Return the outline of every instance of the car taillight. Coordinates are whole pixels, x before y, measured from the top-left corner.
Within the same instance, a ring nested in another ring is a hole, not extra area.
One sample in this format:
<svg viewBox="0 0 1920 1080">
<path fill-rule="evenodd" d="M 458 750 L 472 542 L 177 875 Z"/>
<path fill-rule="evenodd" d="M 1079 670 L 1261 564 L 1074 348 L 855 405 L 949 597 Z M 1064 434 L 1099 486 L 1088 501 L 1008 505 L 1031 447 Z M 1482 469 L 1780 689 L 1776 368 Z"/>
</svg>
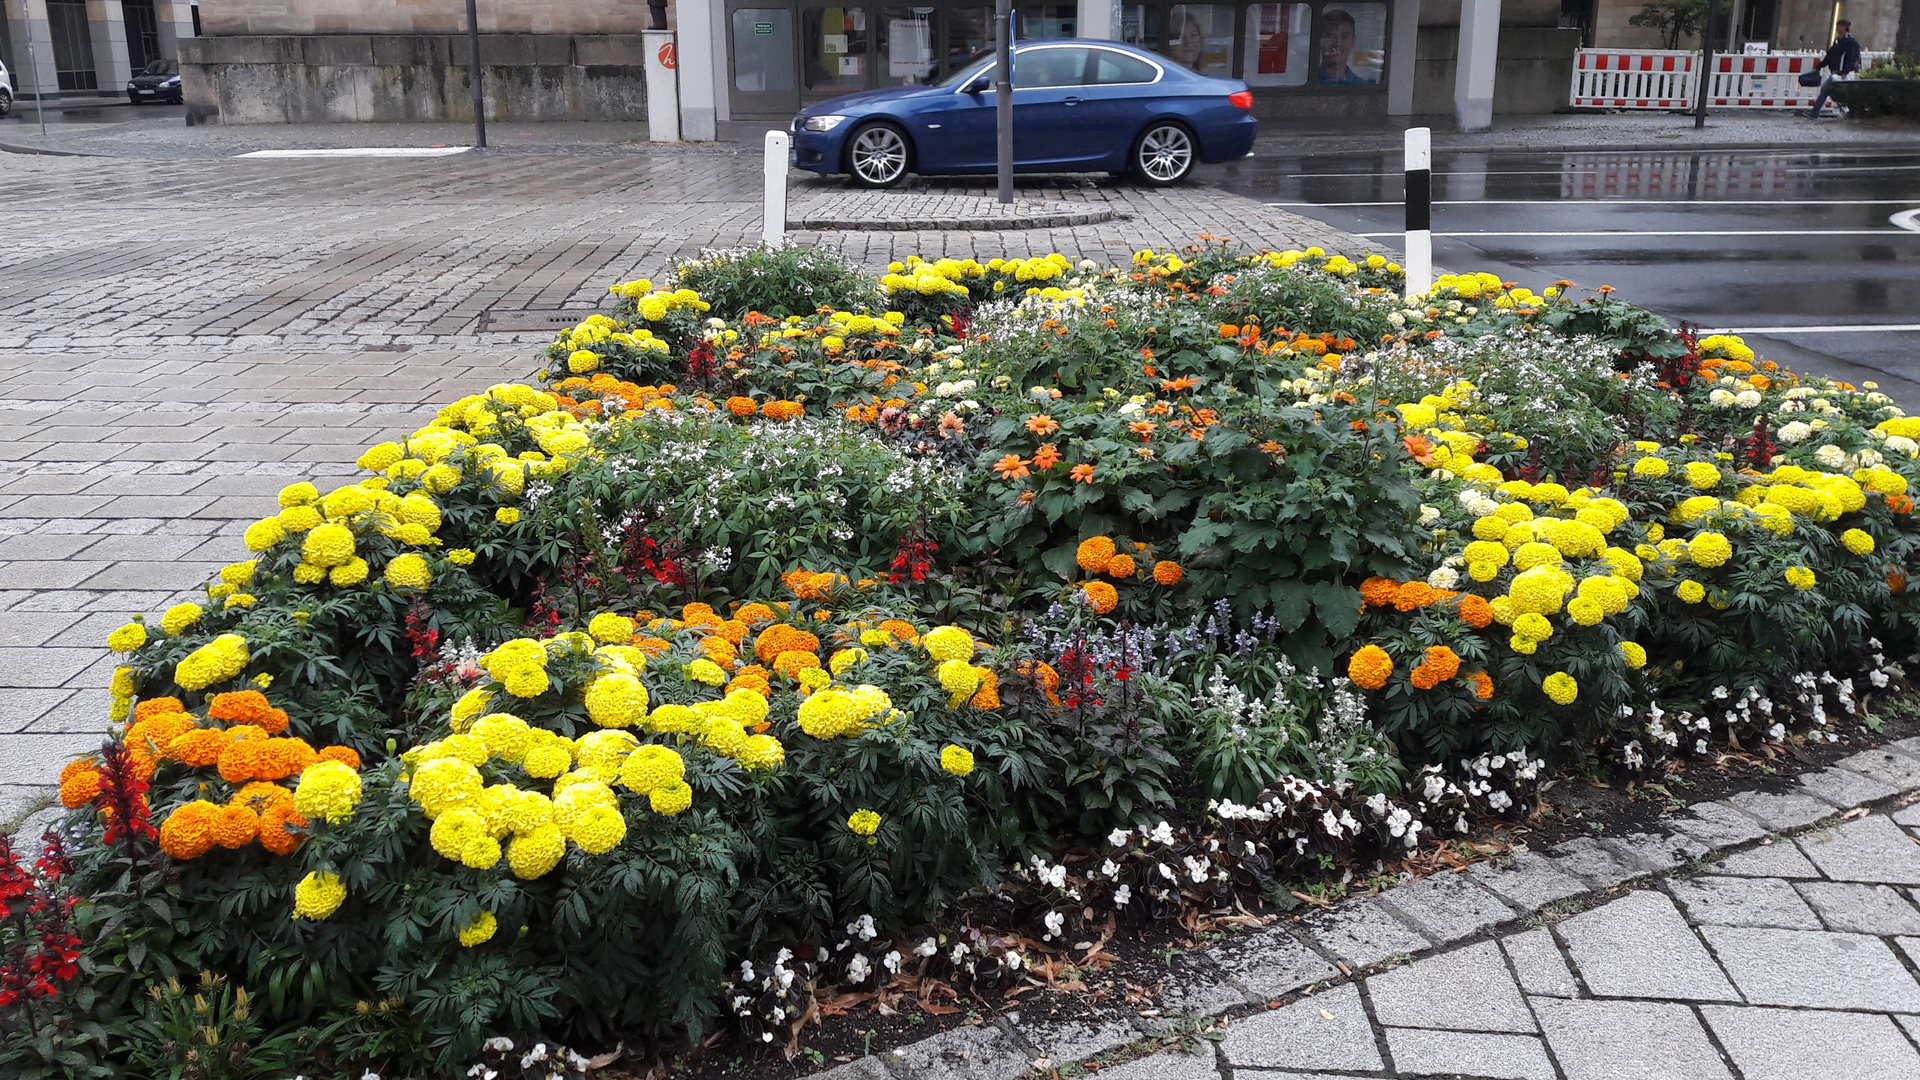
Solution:
<svg viewBox="0 0 1920 1080">
<path fill-rule="evenodd" d="M 1250 91 L 1243 90 L 1229 95 L 1227 100 L 1233 107 L 1241 109 L 1251 109 L 1253 104 L 1253 96 Z"/>
</svg>

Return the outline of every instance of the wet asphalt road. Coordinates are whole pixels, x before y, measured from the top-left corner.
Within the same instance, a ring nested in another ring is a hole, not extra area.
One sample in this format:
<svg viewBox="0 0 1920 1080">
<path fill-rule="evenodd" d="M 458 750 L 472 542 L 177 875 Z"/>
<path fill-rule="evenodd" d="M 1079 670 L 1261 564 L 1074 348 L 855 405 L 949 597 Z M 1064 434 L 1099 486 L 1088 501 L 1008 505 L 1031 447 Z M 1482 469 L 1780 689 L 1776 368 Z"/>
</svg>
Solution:
<svg viewBox="0 0 1920 1080">
<path fill-rule="evenodd" d="M 1435 151 L 1433 180 L 1435 264 L 1455 271 L 1486 270 L 1536 289 L 1563 277 L 1587 288 L 1613 284 L 1631 302 L 1707 329 L 1739 331 L 1764 357 L 1852 381 L 1875 380 L 1909 411 L 1920 412 L 1920 212 L 1903 216 L 1906 229 L 1888 220 L 1906 210 L 1920 211 L 1920 149 L 1852 154 L 1757 150 L 1606 152 Z M 1366 236 L 1387 252 L 1400 253 L 1404 223 L 1402 160 L 1398 153 L 1264 155 L 1208 170 L 1208 182 Z"/>
</svg>

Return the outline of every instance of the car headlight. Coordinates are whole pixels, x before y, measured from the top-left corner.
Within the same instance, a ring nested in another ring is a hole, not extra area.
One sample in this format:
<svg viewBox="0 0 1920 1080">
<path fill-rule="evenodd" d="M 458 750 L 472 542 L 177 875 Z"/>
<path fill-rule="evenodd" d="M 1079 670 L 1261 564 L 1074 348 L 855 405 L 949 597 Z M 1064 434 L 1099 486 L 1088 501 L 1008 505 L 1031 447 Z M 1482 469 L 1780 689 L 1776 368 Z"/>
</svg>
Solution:
<svg viewBox="0 0 1920 1080">
<path fill-rule="evenodd" d="M 842 115 L 824 115 L 806 118 L 803 129 L 810 131 L 823 132 L 831 131 L 848 118 Z"/>
<path fill-rule="evenodd" d="M 176 75 L 161 85 L 166 86 L 175 86 L 180 85 L 181 81 L 180 77 Z"/>
</svg>

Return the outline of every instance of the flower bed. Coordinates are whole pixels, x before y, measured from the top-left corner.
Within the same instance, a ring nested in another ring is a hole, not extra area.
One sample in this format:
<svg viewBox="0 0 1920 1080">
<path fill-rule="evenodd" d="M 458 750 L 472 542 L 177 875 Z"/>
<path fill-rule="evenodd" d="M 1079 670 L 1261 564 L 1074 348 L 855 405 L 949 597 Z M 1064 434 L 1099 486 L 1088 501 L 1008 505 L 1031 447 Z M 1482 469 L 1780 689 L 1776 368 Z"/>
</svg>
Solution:
<svg viewBox="0 0 1920 1080">
<path fill-rule="evenodd" d="M 361 482 L 326 493 L 293 484 L 205 597 L 115 631 L 114 739 L 61 773 L 67 818 L 37 866 L 0 864 L 6 1064 L 24 1075 L 208 1068 L 216 1052 L 315 1075 L 580 1072 L 579 1053 L 507 1054 L 544 1036 L 586 1053 L 671 1054 L 732 1023 L 747 1041 L 795 1052 L 815 993 L 892 982 L 984 994 L 1099 926 L 1179 920 L 1193 905 L 1285 895 L 1286 883 L 1407 853 L 1481 815 L 1523 816 L 1546 764 L 1632 772 L 1730 744 L 1826 739 L 1912 648 L 1912 500 L 1920 426 L 1877 392 L 1777 370 L 1734 337 L 1689 341 L 1611 295 L 1518 289 L 1485 275 L 1444 278 L 1428 298 L 1401 300 L 1398 267 L 1310 251 L 1249 255 L 1215 243 L 1106 270 L 1060 258 L 900 264 L 875 281 L 812 251 L 721 252 L 682 269 L 677 289 L 622 283 L 618 310 L 560 334 L 535 381 L 461 398 L 408 438 L 367 448 Z M 183 990 L 147 987 L 204 970 L 219 1005 L 182 1039 Z"/>
</svg>

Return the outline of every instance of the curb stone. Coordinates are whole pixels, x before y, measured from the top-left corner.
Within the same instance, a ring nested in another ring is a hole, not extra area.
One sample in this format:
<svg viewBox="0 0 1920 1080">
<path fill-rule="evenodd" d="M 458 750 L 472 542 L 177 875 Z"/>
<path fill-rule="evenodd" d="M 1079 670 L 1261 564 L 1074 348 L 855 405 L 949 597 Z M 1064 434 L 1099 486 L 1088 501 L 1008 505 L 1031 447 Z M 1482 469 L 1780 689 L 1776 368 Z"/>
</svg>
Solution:
<svg viewBox="0 0 1920 1080">
<path fill-rule="evenodd" d="M 1660 824 L 1673 832 L 1643 832 L 1605 840 L 1583 837 L 1556 845 L 1544 854 L 1519 848 L 1509 857 L 1477 863 L 1461 873 L 1434 875 L 1175 958 L 1167 991 L 1169 1015 L 1182 1003 L 1188 1014 L 1248 1017 L 1273 1016 L 1272 1006 L 1303 990 L 1351 986 L 1407 957 L 1432 954 L 1483 938 L 1489 930 L 1522 924 L 1548 905 L 1592 897 L 1625 884 L 1773 844 L 1770 835 L 1801 831 L 1854 810 L 1920 791 L 1920 736 L 1853 755 L 1827 769 L 1799 776 L 1786 793 L 1741 792 L 1725 800 L 1700 802 Z M 818 1080 L 1006 1080 L 1031 1074 L 1034 1062 L 1045 1058 L 1049 1069 L 1120 1049 L 1141 1035 L 1167 1027 L 1174 1017 L 1023 1025 L 1015 1011 L 979 1027 L 960 1028 L 818 1073 Z M 1102 1070 L 1116 1080 L 1215 1080 L 1221 1073 L 1210 1054 L 1187 1055 L 1176 1048 Z M 1541 961 L 1558 959 L 1550 937 L 1508 946 L 1547 931 L 1534 930 L 1502 939 L 1506 953 L 1543 983 L 1538 993 L 1564 992 L 1565 967 L 1556 975 Z M 1900 825 L 1920 826 L 1920 803 L 1893 814 Z M 1857 802 L 1835 801 L 1843 791 L 1871 793 Z M 1920 962 L 1920 937 L 1912 947 Z"/>
</svg>

